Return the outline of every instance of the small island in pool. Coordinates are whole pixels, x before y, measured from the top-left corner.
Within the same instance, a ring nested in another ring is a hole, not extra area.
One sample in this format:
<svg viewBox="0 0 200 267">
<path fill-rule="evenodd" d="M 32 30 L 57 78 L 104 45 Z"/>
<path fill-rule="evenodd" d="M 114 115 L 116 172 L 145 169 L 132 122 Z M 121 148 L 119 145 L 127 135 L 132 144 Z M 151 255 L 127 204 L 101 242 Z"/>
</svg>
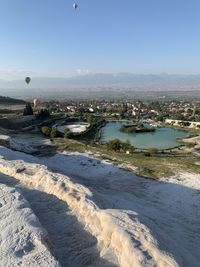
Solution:
<svg viewBox="0 0 200 267">
<path fill-rule="evenodd" d="M 130 133 L 139 133 L 150 132 L 154 132 L 155 130 L 156 129 L 152 127 L 150 128 L 145 127 L 144 124 L 138 124 L 140 125 L 134 124 L 128 124 L 126 125 L 122 125 L 120 129 L 121 132 Z"/>
</svg>

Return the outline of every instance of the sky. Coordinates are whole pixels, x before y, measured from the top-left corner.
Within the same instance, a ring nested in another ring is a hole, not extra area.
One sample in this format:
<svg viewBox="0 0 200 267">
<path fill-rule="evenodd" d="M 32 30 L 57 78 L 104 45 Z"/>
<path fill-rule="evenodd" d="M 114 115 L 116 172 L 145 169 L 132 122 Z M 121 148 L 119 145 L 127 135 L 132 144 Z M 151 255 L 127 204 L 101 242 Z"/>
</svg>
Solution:
<svg viewBox="0 0 200 267">
<path fill-rule="evenodd" d="M 17 79 L 29 75 L 41 77 L 66 77 L 97 72 L 114 73 L 118 72 L 149 73 L 157 74 L 161 73 L 180 74 L 200 74 L 200 0 L 76 0 L 79 6 L 77 10 L 72 9 L 73 0 L 0 0 L 0 79 Z"/>
</svg>

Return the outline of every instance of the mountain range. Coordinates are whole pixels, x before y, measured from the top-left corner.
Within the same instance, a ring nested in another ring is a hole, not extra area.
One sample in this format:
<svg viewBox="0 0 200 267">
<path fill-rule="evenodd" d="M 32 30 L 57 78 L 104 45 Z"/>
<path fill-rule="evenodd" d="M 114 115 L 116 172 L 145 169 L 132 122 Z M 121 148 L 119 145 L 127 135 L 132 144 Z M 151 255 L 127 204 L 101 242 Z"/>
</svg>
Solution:
<svg viewBox="0 0 200 267">
<path fill-rule="evenodd" d="M 91 73 L 91 74 L 75 76 L 66 78 L 37 77 L 33 77 L 30 85 L 29 86 L 33 88 L 68 88 L 73 87 L 96 86 L 124 86 L 143 87 L 147 86 L 166 87 L 174 86 L 179 87 L 190 86 L 195 88 L 200 86 L 200 75 L 183 75 L 161 74 L 143 74 L 121 73 Z M 4 80 L 0 80 L 0 89 L 4 89 L 8 88 L 12 89 L 17 88 L 25 88 L 28 86 L 23 79 L 21 80 L 16 80 L 10 81 Z"/>
</svg>

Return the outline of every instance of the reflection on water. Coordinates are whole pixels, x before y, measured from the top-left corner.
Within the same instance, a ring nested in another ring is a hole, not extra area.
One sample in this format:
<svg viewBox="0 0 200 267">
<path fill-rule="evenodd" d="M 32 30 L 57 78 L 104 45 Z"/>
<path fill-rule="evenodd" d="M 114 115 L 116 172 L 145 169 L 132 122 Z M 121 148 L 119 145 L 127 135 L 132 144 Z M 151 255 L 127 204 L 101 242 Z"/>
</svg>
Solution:
<svg viewBox="0 0 200 267">
<path fill-rule="evenodd" d="M 132 145 L 138 148 L 153 148 L 151 147 L 162 149 L 171 148 L 179 145 L 179 144 L 176 140 L 176 138 L 180 138 L 188 136 L 188 134 L 186 131 L 174 129 L 172 128 L 157 128 L 155 132 L 139 133 L 128 133 L 120 132 L 119 130 L 123 123 L 124 122 L 109 122 L 106 126 L 102 128 L 101 133 L 101 142 L 104 143 L 110 140 L 117 138 L 123 141 L 129 140 Z"/>
</svg>

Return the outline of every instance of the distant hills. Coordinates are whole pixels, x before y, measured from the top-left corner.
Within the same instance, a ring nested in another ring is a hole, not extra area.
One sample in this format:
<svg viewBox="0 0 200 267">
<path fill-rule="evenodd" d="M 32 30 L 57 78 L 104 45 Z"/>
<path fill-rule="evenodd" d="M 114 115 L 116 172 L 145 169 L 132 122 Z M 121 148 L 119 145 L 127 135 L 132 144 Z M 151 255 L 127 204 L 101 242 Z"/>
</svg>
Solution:
<svg viewBox="0 0 200 267">
<path fill-rule="evenodd" d="M 124 86 L 122 85 L 133 86 L 146 86 L 157 85 L 164 86 L 171 85 L 175 86 L 194 85 L 200 85 L 200 75 L 176 75 L 162 74 L 158 75 L 148 74 L 143 74 L 121 73 L 108 74 L 102 73 L 97 73 L 95 74 L 90 74 L 82 76 L 78 76 L 69 78 L 66 81 L 70 84 L 76 84 L 83 85 L 81 84 L 90 85 L 119 85 Z"/>
<path fill-rule="evenodd" d="M 97 98 L 106 99 L 115 97 L 116 98 L 135 98 L 160 96 L 158 97 L 167 96 L 175 96 L 187 99 L 189 97 L 200 99 L 200 75 L 181 75 L 159 74 L 161 75 L 145 74 L 119 73 L 90 73 L 92 74 L 82 75 L 66 78 L 34 77 L 29 85 L 25 83 L 24 79 L 12 81 L 0 80 L 0 95 L 7 96 L 18 99 L 23 99 L 29 101 L 33 101 L 34 98 L 39 98 L 43 100 L 55 99 L 59 100 L 68 99 L 93 99 Z"/>
<path fill-rule="evenodd" d="M 4 80 L 0 80 L 0 89 L 4 89 L 9 88 L 9 89 L 22 88 L 66 88 L 72 87 L 97 86 L 138 86 L 143 87 L 147 86 L 166 87 L 174 86 L 178 88 L 180 85 L 181 87 L 188 86 L 195 87 L 200 86 L 200 75 L 181 75 L 161 74 L 157 75 L 153 74 L 143 74 L 121 73 L 91 73 L 91 74 L 75 76 L 74 77 L 64 78 L 36 77 L 32 77 L 32 81 L 30 85 L 26 85 L 23 79 L 21 80 L 8 81 Z"/>
</svg>

